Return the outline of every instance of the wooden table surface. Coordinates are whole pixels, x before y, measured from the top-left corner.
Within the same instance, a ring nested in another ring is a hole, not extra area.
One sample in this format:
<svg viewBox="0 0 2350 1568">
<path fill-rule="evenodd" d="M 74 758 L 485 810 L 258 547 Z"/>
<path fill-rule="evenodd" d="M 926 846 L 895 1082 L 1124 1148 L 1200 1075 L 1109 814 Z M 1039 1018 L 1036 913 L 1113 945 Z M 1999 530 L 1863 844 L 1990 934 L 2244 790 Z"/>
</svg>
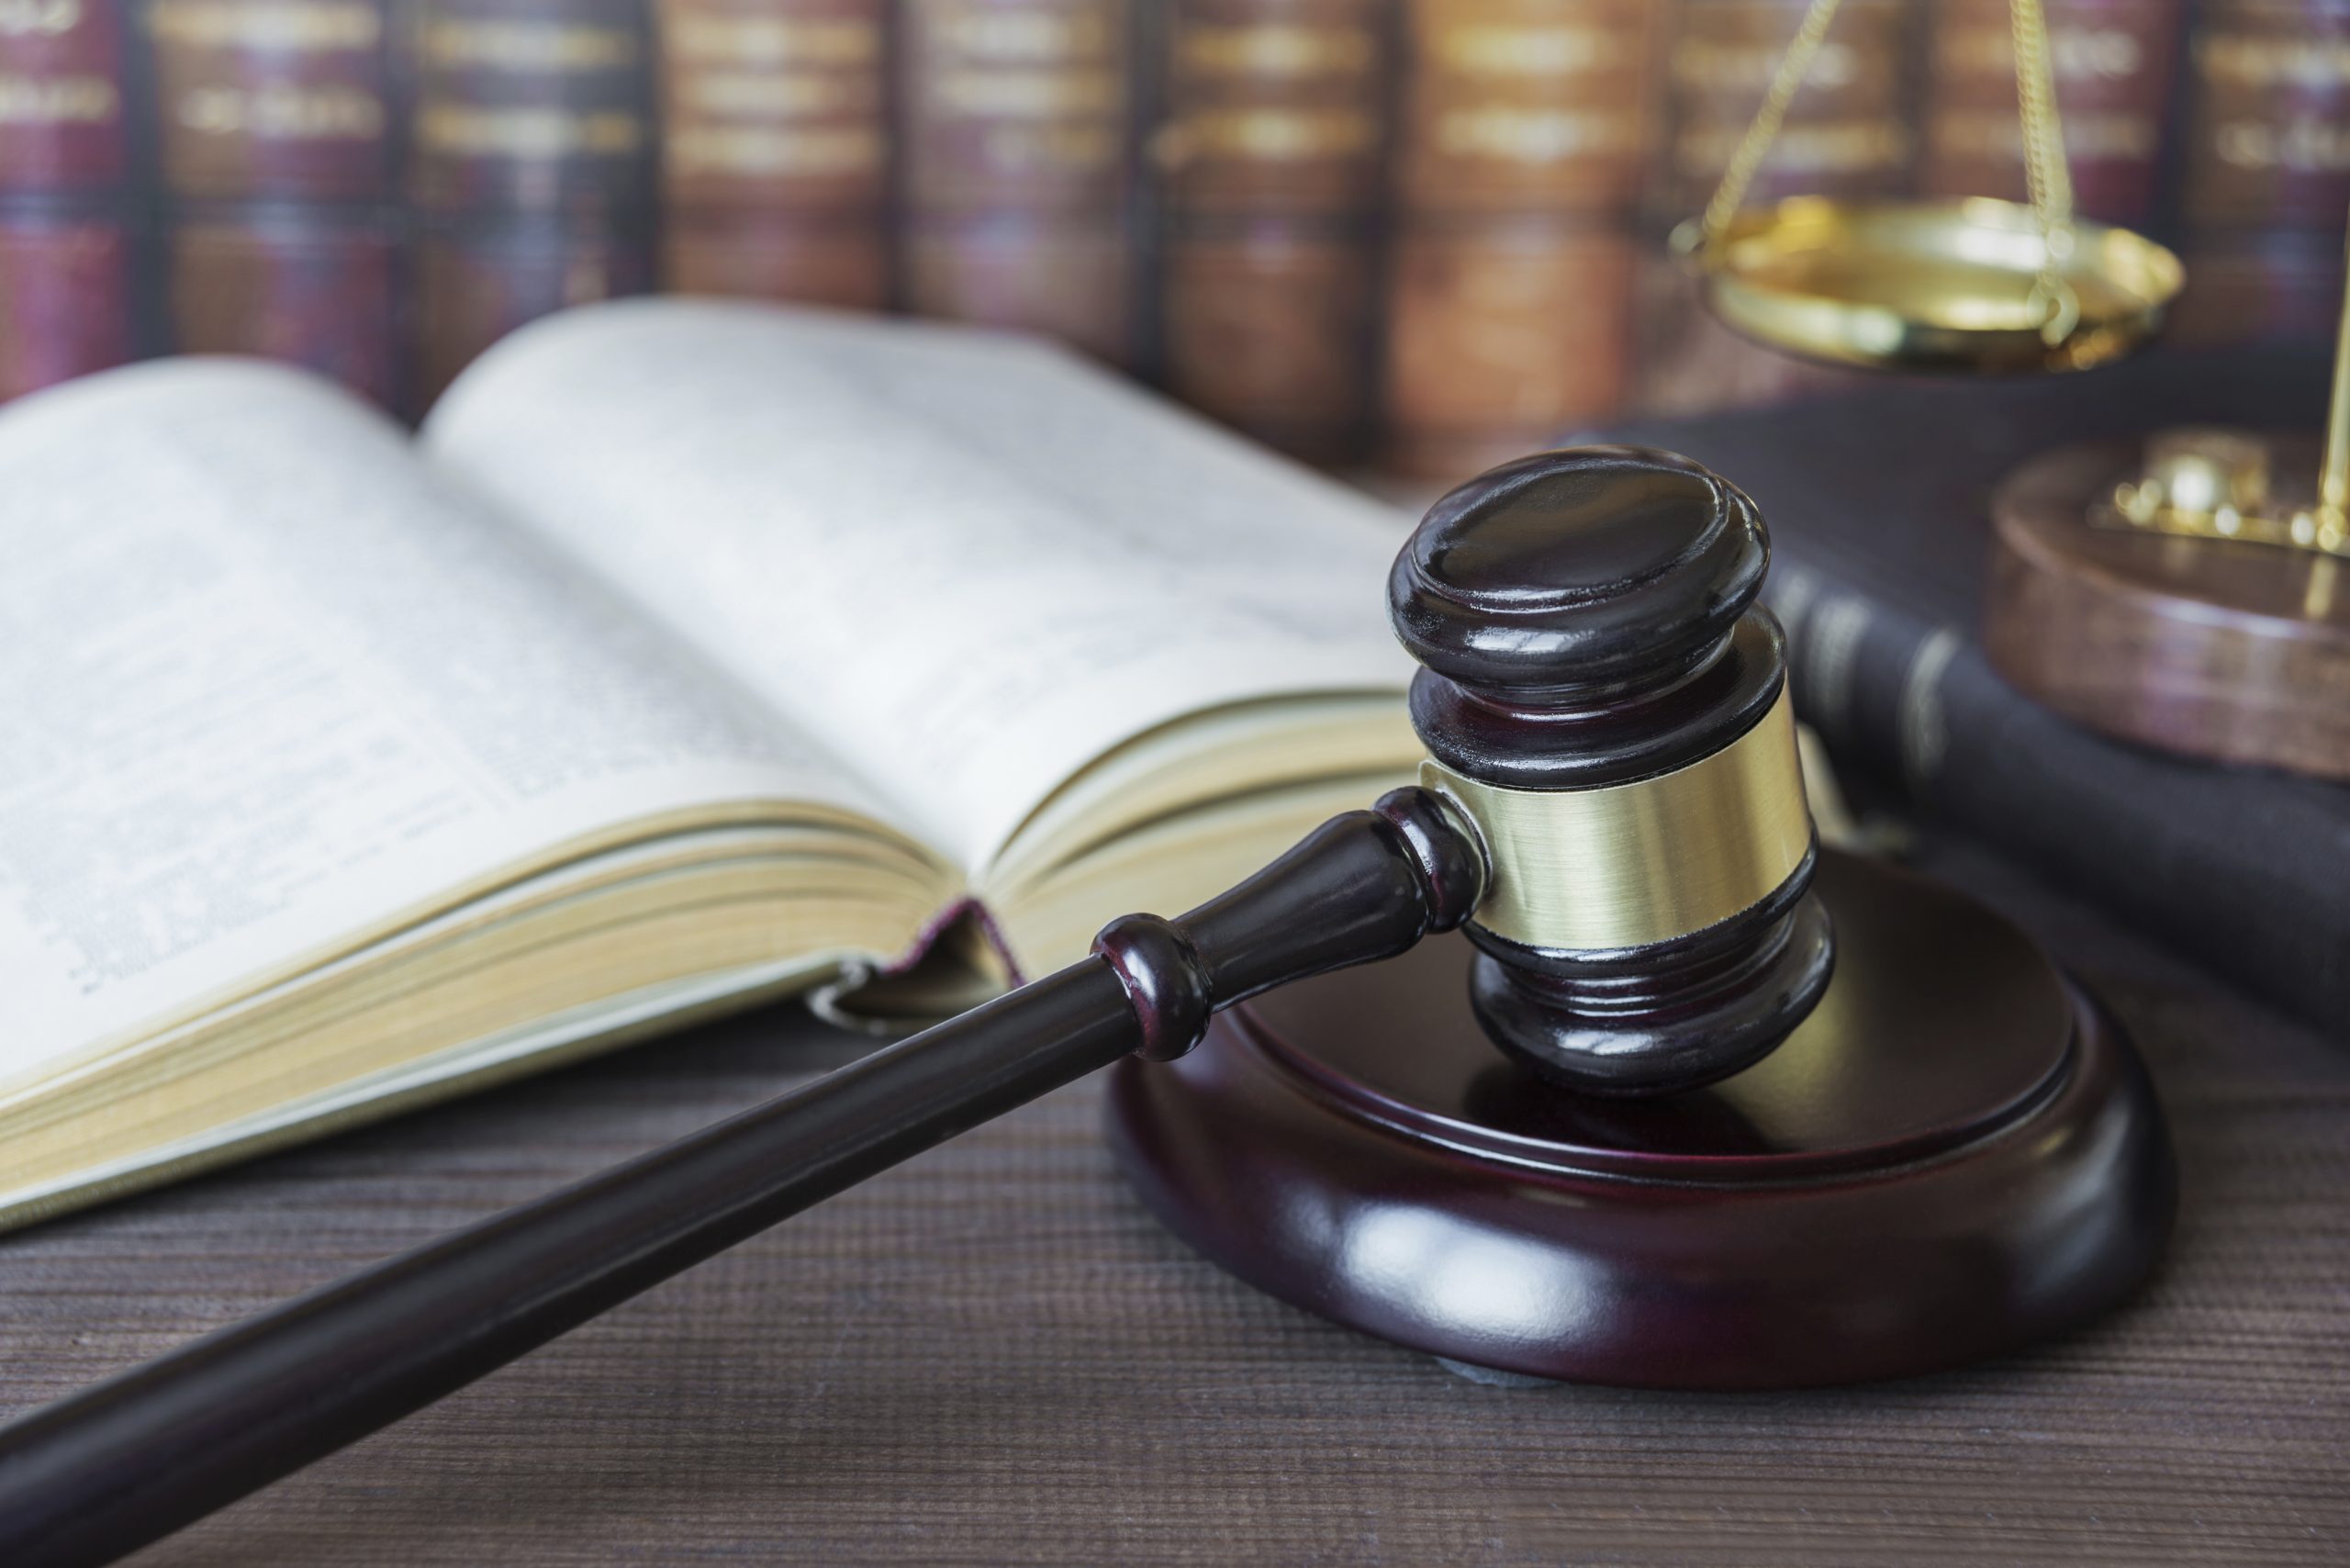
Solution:
<svg viewBox="0 0 2350 1568">
<path fill-rule="evenodd" d="M 624 1562 L 1774 1563 L 2350 1563 L 2350 1041 L 2322 1041 L 1980 857 L 1944 848 L 1928 860 L 2047 936 L 2132 1025 L 2154 1070 L 2181 1149 L 2185 1212 L 2167 1265 L 2134 1305 L 2068 1341 L 1953 1375 L 1823 1394 L 1732 1397 L 1472 1386 L 1431 1361 L 1281 1306 L 1218 1273 L 1161 1232 L 1118 1181 L 1097 1133 L 1098 1091 L 1085 1083 L 973 1133 L 696 1270 L 433 1408 L 139 1556 L 140 1564 L 554 1564 Z M 784 1009 L 704 1030 L 0 1240 L 0 1411 L 27 1408 L 191 1335 L 693 1128 L 856 1054 L 859 1044 Z"/>
</svg>

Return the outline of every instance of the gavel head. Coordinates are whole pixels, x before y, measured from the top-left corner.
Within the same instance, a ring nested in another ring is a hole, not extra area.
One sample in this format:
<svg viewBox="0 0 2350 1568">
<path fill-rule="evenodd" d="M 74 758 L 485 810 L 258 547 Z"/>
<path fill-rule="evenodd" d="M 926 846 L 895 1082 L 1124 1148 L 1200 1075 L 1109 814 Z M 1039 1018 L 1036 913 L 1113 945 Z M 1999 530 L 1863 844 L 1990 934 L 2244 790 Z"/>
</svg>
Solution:
<svg viewBox="0 0 2350 1568">
<path fill-rule="evenodd" d="M 1421 780 L 1466 817 L 1485 847 L 1487 885 L 1466 931 L 1480 949 L 1470 981 L 1474 1012 L 1494 1042 L 1551 1080 L 1587 1092 L 1663 1093 L 1723 1078 L 1765 1055 L 1803 1019 L 1826 988 L 1833 958 L 1829 920 L 1810 886 L 1816 850 L 1799 769 L 1780 628 L 1755 600 L 1768 565 L 1768 538 L 1755 506 L 1735 487 L 1688 459 L 1646 449 L 1595 447 L 1541 454 L 1495 468 L 1439 499 L 1404 548 L 1389 580 L 1393 626 L 1422 667 L 1411 689 L 1412 722 L 1431 754 Z"/>
</svg>

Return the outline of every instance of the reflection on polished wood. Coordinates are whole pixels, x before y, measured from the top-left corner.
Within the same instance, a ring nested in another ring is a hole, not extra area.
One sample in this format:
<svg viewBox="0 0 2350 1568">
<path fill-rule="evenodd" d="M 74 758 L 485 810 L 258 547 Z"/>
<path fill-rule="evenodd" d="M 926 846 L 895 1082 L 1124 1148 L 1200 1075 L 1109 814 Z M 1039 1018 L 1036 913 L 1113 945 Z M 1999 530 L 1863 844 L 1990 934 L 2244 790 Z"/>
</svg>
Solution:
<svg viewBox="0 0 2350 1568">
<path fill-rule="evenodd" d="M 1970 902 L 1889 868 L 1828 852 L 1816 883 L 1841 943 L 1836 972 L 1819 1005 L 1778 1050 L 1735 1077 L 1674 1096 L 1611 1100 L 1564 1093 L 1497 1053 L 1459 1004 L 1471 949 L 1445 937 L 1378 967 L 1309 981 L 1243 1005 L 1216 1023 L 1201 1050 L 1166 1070 L 1114 1069 L 1110 1116 L 1114 1146 L 1145 1200 L 1178 1235 L 1241 1278 L 1293 1304 L 1447 1358 L 1520 1374 L 1658 1387 L 1780 1388 L 1914 1374 L 2012 1350 L 2108 1311 L 2144 1278 L 2169 1229 L 2174 1191 L 2167 1140 L 2144 1073 L 2108 1017 L 2084 1000 L 2020 932 Z"/>
<path fill-rule="evenodd" d="M 2316 551 L 2093 524 L 2092 509 L 2141 467 L 2139 452 L 2125 444 L 2063 448 L 2027 464 L 1994 497 L 1991 576 L 1986 588 L 1985 645 L 1995 666 L 2015 687 L 2077 722 L 2121 739 L 2222 762 L 2277 767 L 2331 778 L 2350 778 L 2350 587 L 2342 559 Z M 2283 473 L 2317 471 L 2315 442 L 2279 439 L 2274 466 Z"/>
<path fill-rule="evenodd" d="M 2018 919 L 2108 1001 L 2145 1054 L 2176 1131 L 2187 1199 L 2165 1263 L 2128 1307 L 2081 1332 L 1966 1370 L 1904 1382 L 1771 1396 L 1472 1386 L 1419 1355 L 1329 1324 L 1235 1281 L 1163 1230 L 1121 1180 L 1100 1135 L 1102 1080 L 1062 1090 L 751 1240 L 447 1401 L 134 1559 L 140 1568 L 330 1563 L 343 1568 L 583 1568 L 632 1561 L 1099 1564 L 1605 1562 L 1642 1568 L 2058 1562 L 2083 1568 L 2338 1568 L 2350 1536 L 2350 1360 L 2341 1353 L 2342 1301 L 2350 1297 L 2350 1052 L 2217 985 L 1997 863 L 1930 842 L 1928 868 Z M 192 1336 L 704 1126 L 872 1048 L 780 1006 L 284 1154 L 0 1240 L 0 1415 L 27 1410 Z"/>
</svg>

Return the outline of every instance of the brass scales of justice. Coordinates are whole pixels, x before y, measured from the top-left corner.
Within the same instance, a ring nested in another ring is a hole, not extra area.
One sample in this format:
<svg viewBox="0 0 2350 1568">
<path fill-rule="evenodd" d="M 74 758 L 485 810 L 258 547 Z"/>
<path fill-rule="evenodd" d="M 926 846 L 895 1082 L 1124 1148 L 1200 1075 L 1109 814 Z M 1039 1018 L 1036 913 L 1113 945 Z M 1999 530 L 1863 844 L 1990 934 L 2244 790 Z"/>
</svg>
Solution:
<svg viewBox="0 0 2350 1568">
<path fill-rule="evenodd" d="M 2350 590 L 2340 563 L 2350 554 L 2350 297 L 2344 297 L 2323 441 L 2202 426 L 2151 432 L 2142 453 L 2103 444 L 2048 452 L 2010 475 L 1992 497 L 1992 560 L 1982 634 L 1991 663 L 2009 683 L 2074 721 L 2118 738 L 2202 758 L 2350 778 Z M 1750 209 L 1742 203 L 1835 17 L 1841 0 L 1812 0 L 1755 116 L 1703 214 L 1680 226 L 1670 241 L 1718 319 L 1748 339 L 1801 358 L 1869 370 L 1989 375 L 2088 370 L 2117 361 L 2151 341 L 2186 278 L 2178 258 L 2149 238 L 2075 215 L 2042 0 L 2010 0 L 2009 12 L 2028 206 L 1985 196 L 1930 202 L 1851 203 L 1804 196 Z"/>
</svg>

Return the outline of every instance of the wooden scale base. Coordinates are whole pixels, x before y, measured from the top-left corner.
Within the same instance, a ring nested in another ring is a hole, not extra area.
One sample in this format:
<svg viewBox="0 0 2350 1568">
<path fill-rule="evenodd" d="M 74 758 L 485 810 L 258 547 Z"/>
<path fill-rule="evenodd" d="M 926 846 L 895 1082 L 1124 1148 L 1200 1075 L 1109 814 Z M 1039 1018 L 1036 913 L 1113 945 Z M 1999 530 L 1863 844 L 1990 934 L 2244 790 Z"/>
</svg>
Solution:
<svg viewBox="0 0 2350 1568">
<path fill-rule="evenodd" d="M 1300 983 L 1224 1014 L 1198 1049 L 1174 1064 L 1120 1063 L 1108 1111 L 1113 1148 L 1144 1200 L 1180 1238 L 1240 1278 L 1298 1306 L 1473 1370 L 1610 1384 L 1710 1389 L 1802 1387 L 1919 1373 L 1998 1354 L 2076 1325 L 2118 1303 L 2152 1268 L 2175 1211 L 2175 1171 L 2160 1113 L 2143 1069 L 2119 1029 L 2009 923 L 1954 892 L 1873 861 L 1823 851 L 1818 881 L 1841 945 L 1833 980 L 1815 1013 L 1766 1060 L 1715 1086 L 1655 1100 L 1601 1100 L 1553 1088 L 1495 1050 L 1466 1007 L 1467 941 L 1434 938 L 1400 958 Z"/>
<path fill-rule="evenodd" d="M 1992 562 L 1983 637 L 1991 663 L 2012 686 L 2076 722 L 2121 739 L 2210 760 L 2281 767 L 2322 778 L 2350 779 L 2350 559 L 2269 545 L 2092 524 L 2089 510 L 2140 469 L 2141 454 L 2128 444 L 2064 448 L 2026 464 L 1994 496 Z M 2315 442 L 2276 442 L 2278 467 L 2289 473 L 2316 470 Z"/>
</svg>

